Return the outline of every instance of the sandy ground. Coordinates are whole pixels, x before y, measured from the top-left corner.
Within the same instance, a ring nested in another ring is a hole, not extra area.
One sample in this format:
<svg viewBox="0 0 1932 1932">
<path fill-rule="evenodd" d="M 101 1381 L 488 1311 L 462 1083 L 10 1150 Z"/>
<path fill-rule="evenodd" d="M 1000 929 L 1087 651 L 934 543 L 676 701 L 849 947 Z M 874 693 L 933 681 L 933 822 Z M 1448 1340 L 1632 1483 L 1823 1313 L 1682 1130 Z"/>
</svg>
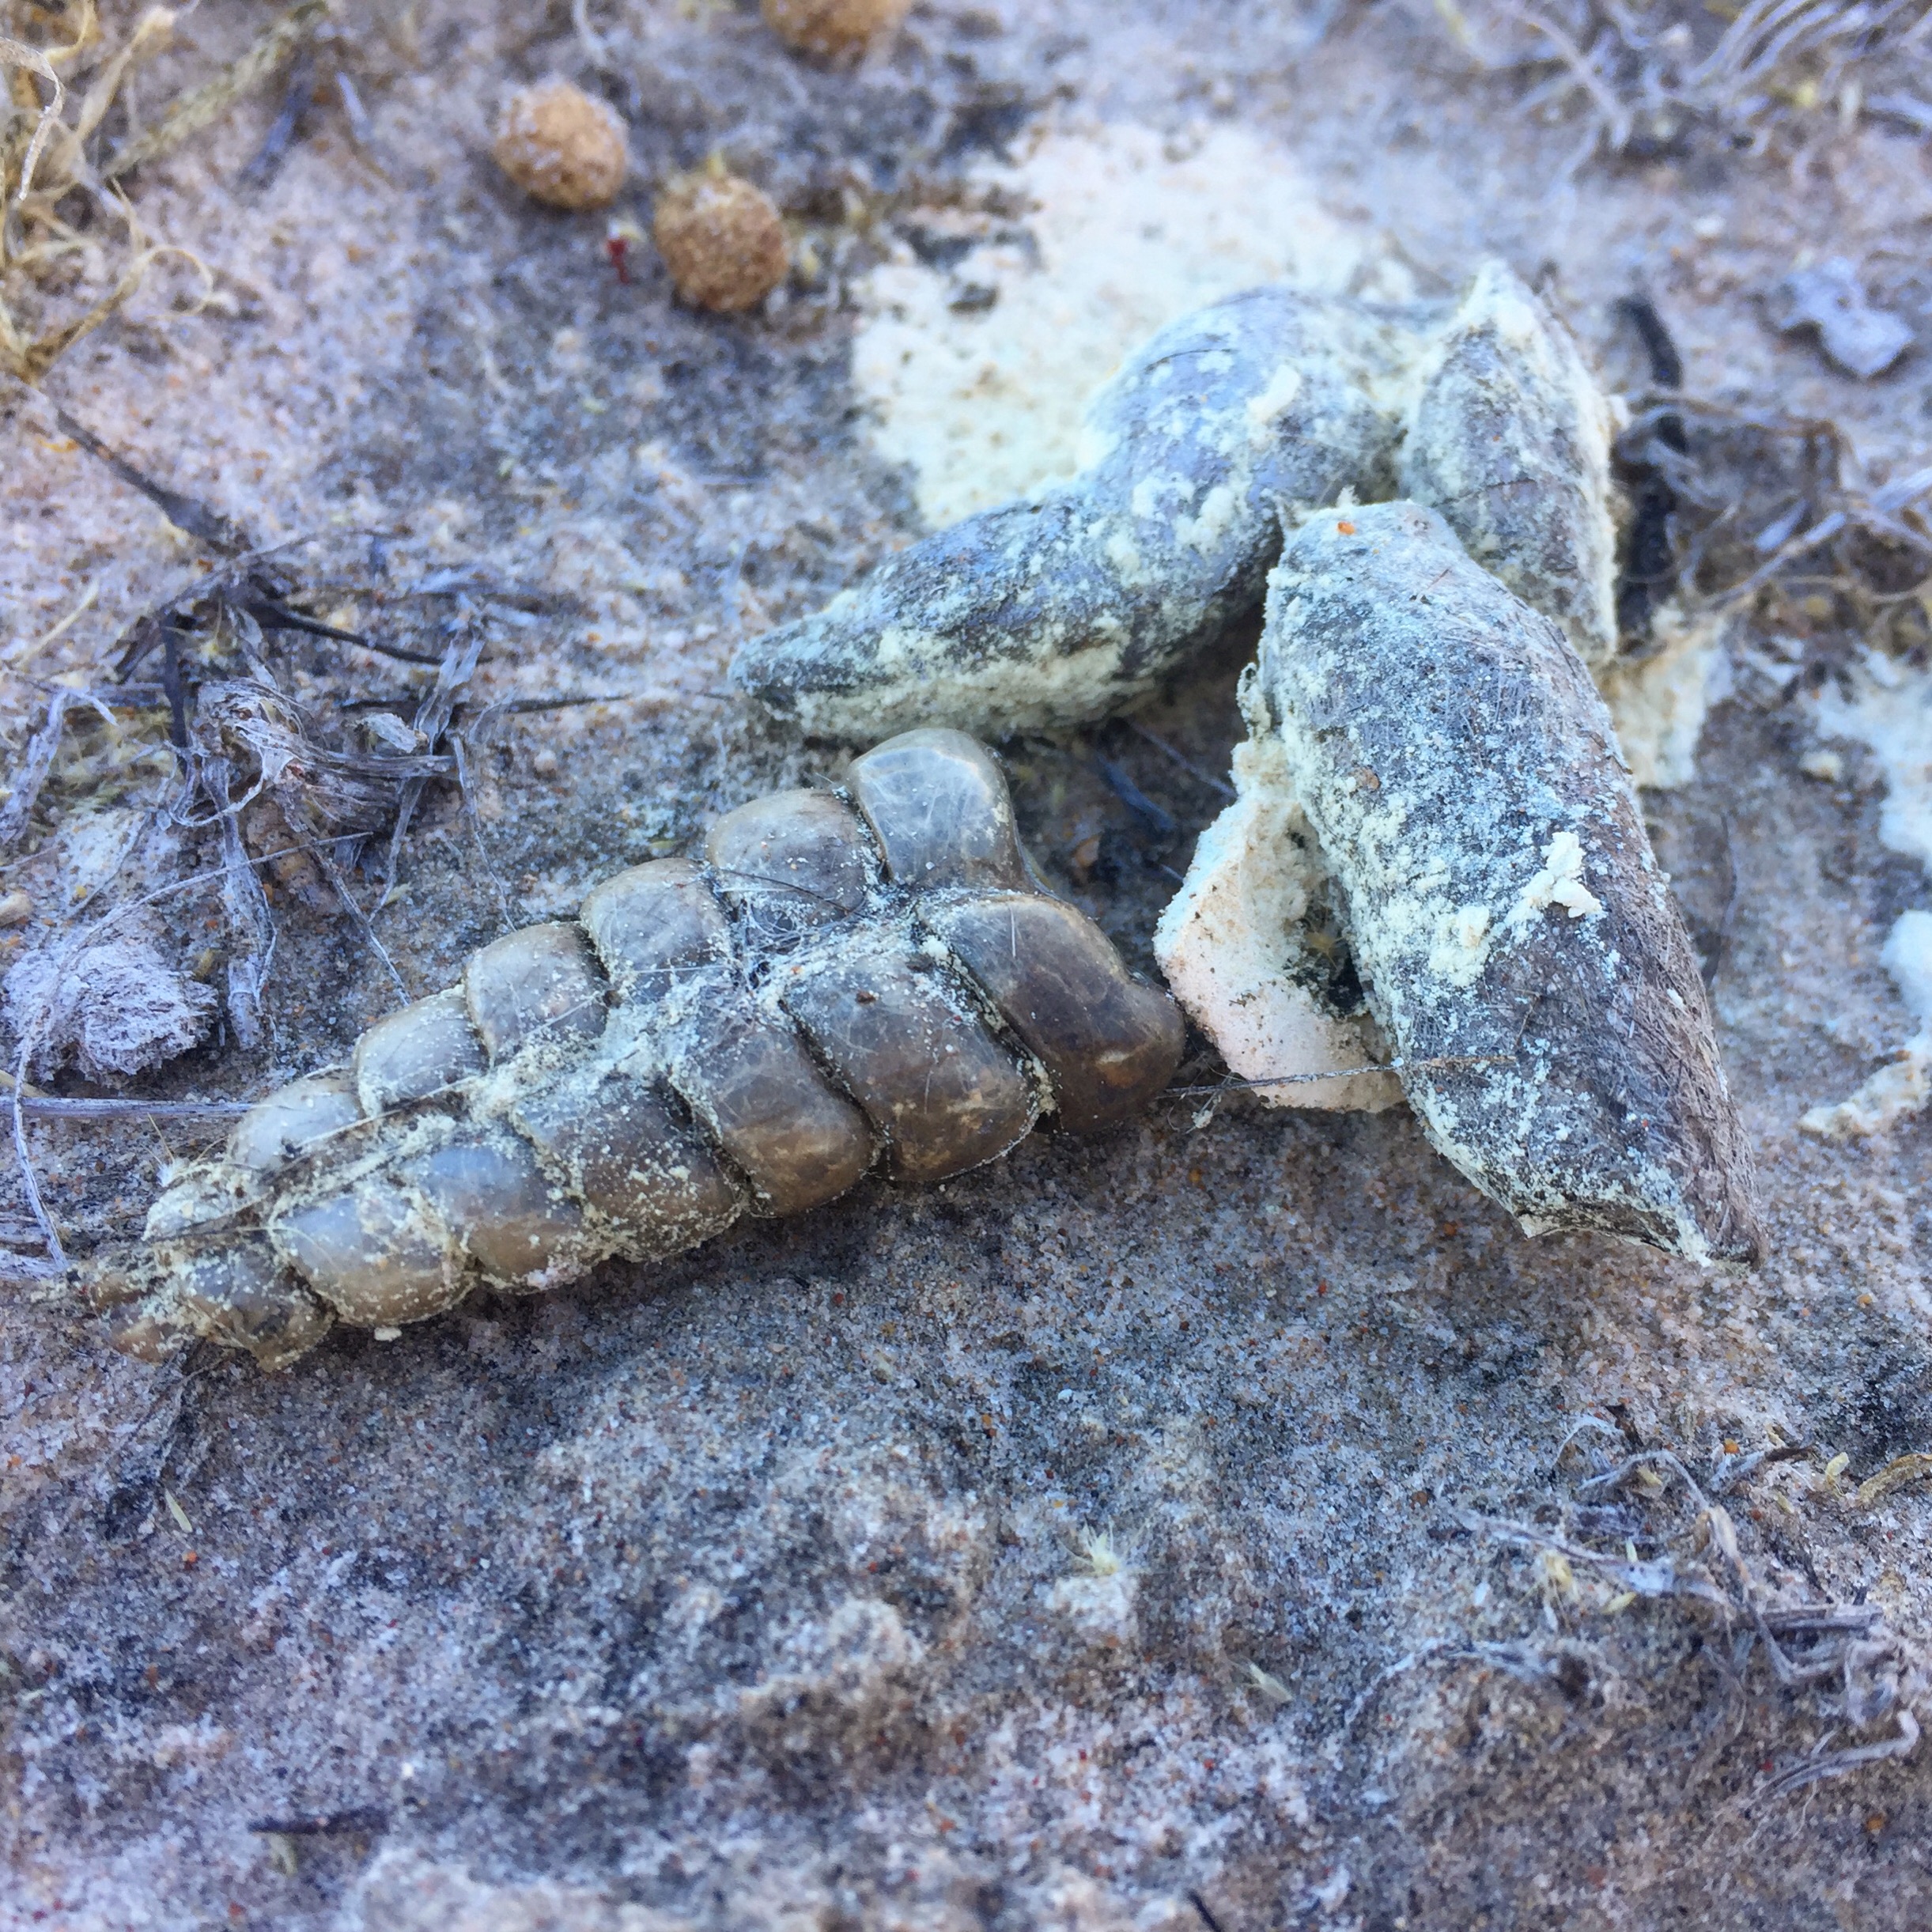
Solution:
<svg viewBox="0 0 1932 1932">
<path fill-rule="evenodd" d="M 1646 795 L 1655 837 L 1714 977 L 1726 1061 L 1764 1170 L 1773 1258 L 1741 1281 L 1593 1240 L 1529 1242 L 1429 1151 L 1408 1116 L 1321 1117 L 1182 1098 L 1098 1144 L 1038 1136 L 1003 1164 L 923 1194 L 875 1184 L 797 1223 L 747 1225 L 681 1264 L 527 1301 L 482 1300 L 389 1344 L 346 1334 L 278 1377 L 229 1359 L 153 1371 L 118 1359 L 62 1288 L 9 1287 L 0 1340 L 5 1925 L 671 1929 L 674 1927 L 1899 1927 L 1932 1919 L 1932 1751 L 1790 1798 L 1764 1790 L 1831 1730 L 1822 1691 L 1789 1689 L 1710 1606 L 1635 1601 L 1486 1526 L 1507 1522 L 1611 1554 L 1688 1549 L 1681 1487 L 1582 1494 L 1618 1441 L 1672 1451 L 1708 1487 L 1737 1453 L 1806 1442 L 1727 1494 L 1745 1560 L 1798 1592 L 1877 1604 L 1907 1639 L 1932 1641 L 1932 1495 L 1907 1486 L 1861 1507 L 1855 1484 L 1932 1439 L 1926 1118 L 1843 1145 L 1800 1135 L 1804 1111 L 1850 1092 L 1913 1030 L 1878 952 L 1926 880 L 1881 834 L 1889 767 L 1854 742 L 1822 762 L 1818 704 L 1779 664 L 1844 651 L 1824 627 L 1771 652 L 1749 639 L 1684 787 Z M 850 73 L 800 64 L 739 7 L 590 8 L 596 55 L 556 9 L 426 3 L 376 28 L 344 15 L 381 172 L 325 103 L 267 187 L 239 184 L 275 105 L 258 98 L 138 183 L 143 220 L 216 269 L 218 301 L 195 314 L 174 269 L 55 369 L 47 392 L 142 466 L 270 539 L 317 532 L 303 565 L 344 620 L 436 630 L 394 590 L 461 562 L 529 594 L 496 610 L 480 694 L 610 694 L 611 703 L 515 718 L 481 763 L 483 847 L 517 918 L 562 910 L 599 875 L 684 838 L 714 810 L 838 762 L 745 715 L 721 682 L 736 640 L 823 600 L 945 501 L 855 350 L 890 305 L 921 316 L 921 252 L 1042 137 L 1243 157 L 1223 206 L 1268 195 L 1267 150 L 1328 253 L 1439 293 L 1490 251 L 1544 277 L 1614 384 L 1643 381 L 1612 303 L 1643 287 L 1677 331 L 1693 395 L 1836 419 L 1875 482 L 1925 459 L 1932 361 L 1859 384 L 1765 326 L 1759 296 L 1799 259 L 1843 253 L 1932 342 L 1926 144 L 1869 118 L 1828 126 L 1796 166 L 1710 145 L 1565 173 L 1580 130 L 1516 112 L 1517 82 L 1473 79 L 1424 9 L 1345 15 L 1318 45 L 1285 9 L 1185 5 L 922 6 L 896 48 Z M 679 308 L 646 249 L 621 283 L 603 253 L 604 220 L 533 210 L 490 166 L 489 119 L 509 87 L 558 67 L 603 89 L 627 119 L 637 167 L 618 214 L 646 215 L 652 178 L 723 149 L 811 234 L 819 267 L 762 315 L 725 321 Z M 6 652 L 14 670 L 97 681 L 129 618 L 195 574 L 197 551 L 17 395 L 3 399 Z M 1126 725 L 1008 750 L 1025 828 L 1045 868 L 1137 960 L 1216 794 Z M 268 1042 L 252 1056 L 214 1038 L 142 1091 L 247 1095 L 334 1057 L 395 994 L 355 936 L 285 893 Z M 82 731 L 2 882 L 34 898 L 33 947 L 156 791 L 157 726 Z M 377 928 L 412 990 L 440 986 L 499 915 L 454 796 L 432 789 Z M 47 1200 L 74 1252 L 134 1229 L 172 1147 L 134 1125 L 31 1135 Z M 1212 774 L 1236 735 L 1237 637 L 1143 721 Z M 420 673 L 316 642 L 278 660 L 312 702 L 420 689 Z M 244 43 L 259 10 L 210 0 L 142 82 L 150 104 Z M 1100 196 L 1085 225 L 1020 206 L 992 218 L 1041 242 L 1136 214 Z M 186 960 L 223 942 L 213 903 L 168 902 L 167 936 Z M 191 828 L 151 838 L 123 885 L 208 858 Z M 1163 837 L 1103 780 L 1104 753 L 1178 824 Z M 4 698 L 16 753 L 42 694 L 16 676 Z"/>
</svg>

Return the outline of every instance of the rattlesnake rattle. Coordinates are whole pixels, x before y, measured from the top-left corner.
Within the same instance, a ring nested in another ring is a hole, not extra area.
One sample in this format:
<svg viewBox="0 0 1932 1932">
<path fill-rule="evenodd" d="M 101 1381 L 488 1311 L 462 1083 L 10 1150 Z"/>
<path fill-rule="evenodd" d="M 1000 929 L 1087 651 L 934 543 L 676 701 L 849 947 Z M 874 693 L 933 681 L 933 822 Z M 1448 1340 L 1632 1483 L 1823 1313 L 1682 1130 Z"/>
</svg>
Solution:
<svg viewBox="0 0 1932 1932">
<path fill-rule="evenodd" d="M 904 733 L 855 761 L 839 791 L 782 791 L 716 821 L 696 855 L 633 866 L 592 890 L 576 918 L 526 927 L 471 955 L 458 985 L 391 1014 L 361 1035 L 346 1064 L 288 1083 L 240 1118 L 221 1155 L 191 1167 L 153 1205 L 142 1240 L 96 1260 L 90 1291 L 123 1351 L 158 1360 L 198 1335 L 248 1349 L 271 1367 L 305 1353 L 338 1321 L 384 1331 L 442 1312 L 478 1285 L 533 1291 L 574 1279 L 607 1257 L 658 1261 L 709 1238 L 746 1213 L 784 1216 L 822 1206 L 882 1161 L 898 1179 L 930 1184 L 998 1157 L 1049 1113 L 1068 1131 L 1093 1132 L 1134 1115 L 1169 1083 L 1183 1045 L 1182 1016 L 1168 996 L 1132 978 L 1098 926 L 1042 890 L 1017 837 L 1006 781 L 985 748 L 957 731 Z"/>
</svg>

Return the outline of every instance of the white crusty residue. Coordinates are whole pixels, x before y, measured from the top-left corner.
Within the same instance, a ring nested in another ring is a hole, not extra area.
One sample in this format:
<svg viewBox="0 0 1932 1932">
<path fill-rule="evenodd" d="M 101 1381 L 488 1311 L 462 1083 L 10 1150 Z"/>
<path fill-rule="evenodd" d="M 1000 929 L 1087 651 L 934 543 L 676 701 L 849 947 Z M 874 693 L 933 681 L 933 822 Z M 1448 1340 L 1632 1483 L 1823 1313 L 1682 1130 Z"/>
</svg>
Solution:
<svg viewBox="0 0 1932 1932">
<path fill-rule="evenodd" d="M 1880 837 L 1889 849 L 1915 859 L 1932 872 L 1932 671 L 1910 668 L 1872 650 L 1840 680 L 1828 679 L 1814 699 L 1816 725 L 1820 736 L 1862 741 L 1874 754 L 1886 777 L 1886 797 L 1880 818 Z"/>
<path fill-rule="evenodd" d="M 1257 1096 L 1269 1106 L 1378 1111 L 1401 1098 L 1393 1075 L 1371 1074 L 1330 1080 L 1307 1077 L 1370 1064 L 1374 1060 L 1356 1023 L 1326 1013 L 1291 972 L 1303 951 L 1302 928 L 1310 899 L 1323 883 L 1324 870 L 1289 776 L 1285 749 L 1264 714 L 1250 720 L 1254 735 L 1235 750 L 1232 769 L 1238 797 L 1201 835 L 1185 882 L 1163 915 L 1153 941 L 1156 958 L 1173 992 L 1239 1077 L 1263 1083 Z"/>
<path fill-rule="evenodd" d="M 1428 962 L 1430 970 L 1439 977 L 1458 985 L 1472 985 L 1480 974 L 1489 958 L 1493 928 L 1492 915 L 1488 906 L 1474 902 L 1440 914 Z"/>
<path fill-rule="evenodd" d="M 1815 698 L 1815 722 L 1820 735 L 1862 741 L 1873 754 L 1885 774 L 1887 795 L 1879 817 L 1881 842 L 1932 871 L 1932 673 L 1900 665 L 1877 652 L 1869 652 L 1842 681 L 1828 679 Z M 1880 957 L 1919 1026 L 1893 1062 L 1877 1070 L 1843 1102 L 1813 1106 L 1798 1121 L 1803 1132 L 1831 1140 L 1862 1138 L 1882 1132 L 1921 1110 L 1932 1098 L 1932 913 L 1906 912 L 1894 923 Z"/>
<path fill-rule="evenodd" d="M 1652 633 L 1658 648 L 1640 660 L 1614 659 L 1594 667 L 1594 674 L 1613 721 L 1619 744 L 1635 784 L 1642 788 L 1681 789 L 1695 780 L 1696 754 L 1708 713 L 1730 693 L 1731 667 L 1728 648 L 1729 618 L 1723 612 L 1688 614 L 1673 599 L 1654 613 Z"/>
<path fill-rule="evenodd" d="M 1534 916 L 1552 906 L 1563 907 L 1574 920 L 1603 910 L 1600 902 L 1583 882 L 1585 865 L 1582 849 L 1575 832 L 1565 829 L 1554 833 L 1544 853 L 1542 868 L 1527 883 L 1506 925 L 1513 932 L 1520 932 Z"/>
<path fill-rule="evenodd" d="M 1280 418 L 1296 401 L 1304 384 L 1302 372 L 1292 364 L 1284 362 L 1276 371 L 1264 390 L 1250 399 L 1246 410 L 1250 440 L 1257 448 L 1265 446 L 1276 433 Z"/>
<path fill-rule="evenodd" d="M 1893 924 L 1880 957 L 1907 1007 L 1920 1024 L 1896 1061 L 1873 1073 L 1846 1101 L 1813 1107 L 1799 1121 L 1800 1129 L 1818 1138 L 1839 1140 L 1866 1137 L 1883 1132 L 1923 1110 L 1932 1097 L 1932 912 L 1914 909 L 1900 915 Z"/>
</svg>

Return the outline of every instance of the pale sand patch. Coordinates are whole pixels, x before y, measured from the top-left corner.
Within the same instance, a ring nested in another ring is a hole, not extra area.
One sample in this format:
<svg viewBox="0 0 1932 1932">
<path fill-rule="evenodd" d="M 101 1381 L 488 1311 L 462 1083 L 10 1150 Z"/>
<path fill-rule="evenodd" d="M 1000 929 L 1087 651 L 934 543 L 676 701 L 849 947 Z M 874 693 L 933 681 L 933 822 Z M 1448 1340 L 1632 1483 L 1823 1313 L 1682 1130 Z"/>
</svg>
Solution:
<svg viewBox="0 0 1932 1932">
<path fill-rule="evenodd" d="M 1072 474 L 1080 467 L 1081 424 L 1087 402 L 1128 354 L 1169 321 L 1249 286 L 1282 281 L 1321 293 L 1359 285 L 1367 255 L 1364 237 L 1324 210 L 1295 161 L 1248 129 L 1218 126 L 1184 148 L 1151 129 L 1123 124 L 1051 130 L 1013 168 L 988 164 L 975 179 L 981 200 L 1029 210 L 1018 217 L 935 213 L 932 225 L 980 244 L 949 270 L 926 266 L 907 251 L 871 273 L 858 293 L 868 316 L 853 346 L 853 384 L 874 413 L 873 441 L 884 456 L 913 467 L 920 510 L 936 528 Z M 1412 293 L 1401 270 L 1381 264 L 1372 293 L 1399 300 Z M 969 287 L 993 297 L 989 308 L 954 307 Z"/>
</svg>

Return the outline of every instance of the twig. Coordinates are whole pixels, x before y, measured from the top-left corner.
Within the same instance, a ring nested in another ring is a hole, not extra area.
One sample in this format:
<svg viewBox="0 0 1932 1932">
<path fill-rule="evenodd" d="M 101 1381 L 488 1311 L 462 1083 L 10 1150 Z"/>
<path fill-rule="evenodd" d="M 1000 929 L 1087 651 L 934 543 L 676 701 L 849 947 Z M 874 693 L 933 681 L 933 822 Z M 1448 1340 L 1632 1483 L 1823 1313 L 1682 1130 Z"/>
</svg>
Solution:
<svg viewBox="0 0 1932 1932">
<path fill-rule="evenodd" d="M 40 1095 L 20 1097 L 17 1109 L 28 1117 L 74 1121 L 116 1120 L 144 1117 L 175 1120 L 236 1117 L 249 1111 L 253 1103 L 237 1101 L 146 1101 L 136 1098 L 66 1098 Z"/>
<path fill-rule="evenodd" d="M 24 833 L 57 755 L 68 711 L 85 705 L 95 709 L 112 724 L 112 720 L 105 705 L 90 694 L 62 687 L 57 687 L 50 701 L 45 724 L 29 739 L 19 777 L 0 810 L 0 849 L 13 844 Z"/>
<path fill-rule="evenodd" d="M 1214 777 L 1137 720 L 1129 720 L 1136 733 L 1201 784 L 1231 801 L 1237 796 L 1234 788 L 1223 780 Z"/>
</svg>

